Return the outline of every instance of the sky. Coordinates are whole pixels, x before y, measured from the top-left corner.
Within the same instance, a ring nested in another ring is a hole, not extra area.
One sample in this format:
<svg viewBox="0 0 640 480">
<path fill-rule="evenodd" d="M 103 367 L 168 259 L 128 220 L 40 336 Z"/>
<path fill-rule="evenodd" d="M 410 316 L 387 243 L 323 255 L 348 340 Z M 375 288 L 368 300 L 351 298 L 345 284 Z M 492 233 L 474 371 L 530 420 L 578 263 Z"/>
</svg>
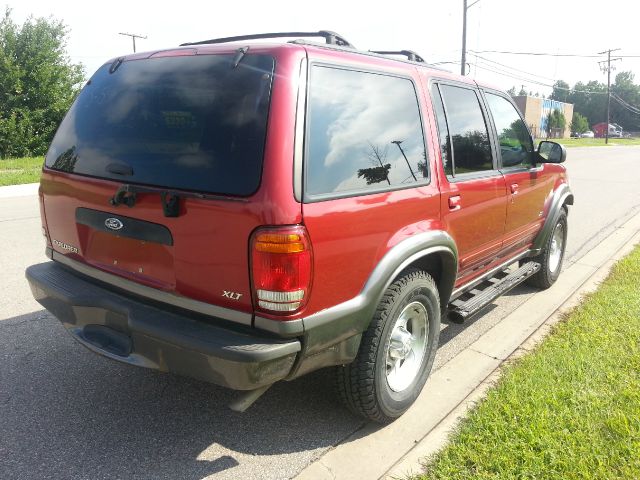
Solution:
<svg viewBox="0 0 640 480">
<path fill-rule="evenodd" d="M 183 0 L 172 2 L 138 0 L 134 1 L 84 2 L 61 0 L 14 0 L 3 3 L 11 8 L 14 21 L 21 23 L 29 16 L 51 16 L 64 22 L 69 28 L 68 52 L 72 61 L 84 63 L 88 77 L 102 64 L 109 59 L 132 51 L 131 39 L 118 34 L 122 32 L 141 34 L 149 38 L 137 40 L 138 51 L 170 48 L 189 41 L 259 32 L 332 30 L 338 32 L 361 50 L 415 50 L 429 63 L 450 62 L 440 66 L 455 72 L 460 72 L 463 0 L 425 0 L 421 2 L 401 0 L 356 2 L 347 0 L 298 1 L 267 1 L 247 0 L 232 2 Z M 606 83 L 606 74 L 600 70 L 597 58 L 559 57 L 479 53 L 480 59 L 472 53 L 490 50 L 595 55 L 604 50 L 620 48 L 614 55 L 639 55 L 614 62 L 613 78 L 620 71 L 634 71 L 636 83 L 640 83 L 640 43 L 638 39 L 640 4 L 637 0 L 619 0 L 615 2 L 562 0 L 538 0 L 531 2 L 516 0 L 480 0 L 468 9 L 467 50 L 470 76 L 505 89 L 524 86 L 527 91 L 549 95 L 553 81 L 560 78 L 572 85 L 578 81 L 598 80 Z"/>
</svg>

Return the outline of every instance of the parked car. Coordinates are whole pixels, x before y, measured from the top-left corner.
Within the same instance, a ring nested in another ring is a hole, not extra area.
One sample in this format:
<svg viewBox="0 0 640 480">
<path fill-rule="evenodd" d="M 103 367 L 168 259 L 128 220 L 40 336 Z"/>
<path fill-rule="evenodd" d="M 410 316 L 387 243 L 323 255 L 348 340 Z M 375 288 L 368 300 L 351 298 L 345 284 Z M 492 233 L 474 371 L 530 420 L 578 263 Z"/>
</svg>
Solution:
<svg viewBox="0 0 640 480">
<path fill-rule="evenodd" d="M 170 49 L 119 57 L 104 64 L 89 80 L 62 122 L 46 156 L 38 198 L 49 261 L 26 269 L 34 297 L 60 320 L 70 334 L 91 351 L 128 364 L 187 375 L 245 392 L 231 407 L 243 411 L 274 382 L 294 379 L 322 367 L 333 367 L 340 395 L 351 410 L 375 422 L 390 422 L 409 408 L 424 386 L 435 357 L 443 314 L 458 323 L 476 314 L 497 297 L 525 280 L 542 289 L 551 286 L 560 274 L 566 245 L 568 205 L 574 204 L 564 165 L 566 150 L 555 142 L 541 141 L 536 151 L 527 126 L 507 93 L 425 64 L 414 52 L 402 51 L 407 60 L 356 49 L 341 36 L 327 31 L 303 35 L 324 38 L 327 44 L 302 40 L 257 43 L 256 39 L 304 36 L 287 32 L 208 40 Z"/>
<path fill-rule="evenodd" d="M 587 131 L 580 134 L 579 135 L 580 138 L 594 138 L 594 132 L 590 130 Z"/>
</svg>

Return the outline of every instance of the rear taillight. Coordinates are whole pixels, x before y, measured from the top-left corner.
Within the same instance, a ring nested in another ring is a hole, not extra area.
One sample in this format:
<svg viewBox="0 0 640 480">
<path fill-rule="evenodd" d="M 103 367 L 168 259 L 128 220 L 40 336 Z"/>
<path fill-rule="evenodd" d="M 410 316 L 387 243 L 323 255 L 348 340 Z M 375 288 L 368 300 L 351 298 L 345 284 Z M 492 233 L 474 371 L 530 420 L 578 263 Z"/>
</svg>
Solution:
<svg viewBox="0 0 640 480">
<path fill-rule="evenodd" d="M 301 309 L 308 299 L 312 276 L 312 252 L 307 230 L 302 226 L 262 228 L 253 233 L 251 242 L 253 288 L 254 301 L 257 308 L 264 311 L 272 313 L 291 314 Z"/>
</svg>

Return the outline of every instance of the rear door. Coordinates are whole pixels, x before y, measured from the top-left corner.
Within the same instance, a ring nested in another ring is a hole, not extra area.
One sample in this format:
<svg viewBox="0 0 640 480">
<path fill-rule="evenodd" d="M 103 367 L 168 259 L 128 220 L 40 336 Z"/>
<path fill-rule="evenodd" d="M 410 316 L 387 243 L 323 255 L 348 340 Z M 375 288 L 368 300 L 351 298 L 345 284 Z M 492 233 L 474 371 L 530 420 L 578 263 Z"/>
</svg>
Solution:
<svg viewBox="0 0 640 480">
<path fill-rule="evenodd" d="M 235 54 L 195 55 L 195 51 L 181 50 L 178 56 L 163 56 L 119 62 L 103 66 L 86 85 L 61 125 L 47 155 L 42 187 L 49 234 L 58 256 L 174 295 L 246 312 L 252 311 L 248 258 L 248 240 L 252 231 L 265 222 L 261 212 L 249 199 L 254 198 L 261 181 L 267 119 L 275 60 L 270 55 L 248 54 L 234 67 Z M 162 207 L 173 202 L 179 204 L 173 212 Z M 116 192 L 124 186 L 129 190 L 118 198 Z"/>
<path fill-rule="evenodd" d="M 453 236 L 458 248 L 459 260 L 459 271 L 458 284 L 463 283 L 480 272 L 497 258 L 502 246 L 506 215 L 506 190 L 504 178 L 498 170 L 489 138 L 488 122 L 477 90 L 471 86 L 446 82 L 436 82 L 430 87 L 437 122 L 442 162 L 441 196 L 443 220 L 449 233 Z"/>
<path fill-rule="evenodd" d="M 369 65 L 349 68 L 313 61 L 310 70 L 305 146 L 303 211 L 305 224 L 312 239 L 314 259 L 314 284 L 308 307 L 310 311 L 319 311 L 355 297 L 361 290 L 371 272 L 388 250 L 405 239 L 428 230 L 439 217 L 439 198 L 437 184 L 430 174 L 433 155 L 425 146 L 424 130 L 416 85 L 418 80 L 408 68 L 394 72 L 370 70 Z"/>
<path fill-rule="evenodd" d="M 506 96 L 497 92 L 485 91 L 484 96 L 491 115 L 498 143 L 497 147 L 501 171 L 505 178 L 508 198 L 504 245 L 505 256 L 529 246 L 542 226 L 545 201 L 552 190 L 554 180 L 551 174 L 545 172 L 544 164 L 537 165 L 533 162 L 534 158 L 533 142 L 530 133 L 513 102 Z"/>
</svg>

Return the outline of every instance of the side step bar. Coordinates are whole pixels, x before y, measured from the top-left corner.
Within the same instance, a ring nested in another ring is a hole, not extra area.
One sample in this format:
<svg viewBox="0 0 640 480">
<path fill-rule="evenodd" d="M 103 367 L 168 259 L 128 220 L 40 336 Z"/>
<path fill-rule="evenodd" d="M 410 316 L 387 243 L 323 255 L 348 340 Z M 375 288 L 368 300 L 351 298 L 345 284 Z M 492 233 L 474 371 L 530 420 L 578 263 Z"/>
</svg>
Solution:
<svg viewBox="0 0 640 480">
<path fill-rule="evenodd" d="M 456 323 L 461 323 L 478 313 L 497 298 L 518 285 L 539 271 L 541 266 L 538 262 L 530 261 L 512 272 L 502 272 L 503 278 L 494 277 L 468 292 L 463 295 L 449 304 L 449 312 L 448 319 Z M 481 288 L 483 284 L 488 284 L 483 290 Z"/>
</svg>

